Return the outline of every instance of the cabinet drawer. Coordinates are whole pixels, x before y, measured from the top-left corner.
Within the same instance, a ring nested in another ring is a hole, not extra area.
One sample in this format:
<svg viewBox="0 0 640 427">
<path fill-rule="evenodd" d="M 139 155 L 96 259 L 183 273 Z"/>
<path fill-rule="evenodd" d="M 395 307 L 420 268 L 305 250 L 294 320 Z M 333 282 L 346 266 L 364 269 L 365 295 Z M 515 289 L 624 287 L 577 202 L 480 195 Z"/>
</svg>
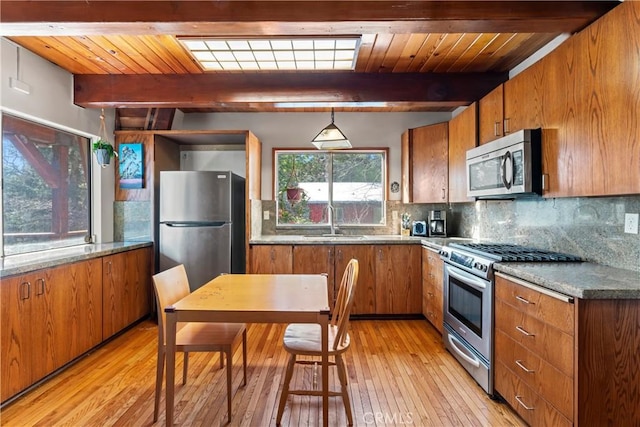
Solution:
<svg viewBox="0 0 640 427">
<path fill-rule="evenodd" d="M 496 360 L 508 367 L 514 373 L 530 388 L 550 403 L 566 417 L 571 420 L 573 419 L 573 378 L 564 374 L 551 365 L 516 342 L 498 328 L 495 335 L 496 340 L 495 345 Z"/>
<path fill-rule="evenodd" d="M 575 325 L 574 320 L 574 305 L 538 291 L 530 287 L 521 285 L 496 273 L 496 281 L 495 291 L 496 297 L 513 306 L 523 312 L 555 327 L 570 335 L 574 334 Z"/>
<path fill-rule="evenodd" d="M 499 361 L 496 361 L 495 368 L 495 388 L 500 394 L 510 405 L 527 423 L 533 427 L 544 427 L 548 426 L 561 427 L 570 427 L 573 425 L 571 421 L 565 417 L 549 403 L 537 394 L 530 388 L 516 375 L 503 364 Z"/>
<path fill-rule="evenodd" d="M 536 318 L 516 309 L 500 299 L 496 299 L 495 312 L 496 328 L 503 331 L 516 342 L 543 359 L 568 376 L 573 376 L 573 361 L 574 337 L 559 330 L 543 322 Z"/>
</svg>

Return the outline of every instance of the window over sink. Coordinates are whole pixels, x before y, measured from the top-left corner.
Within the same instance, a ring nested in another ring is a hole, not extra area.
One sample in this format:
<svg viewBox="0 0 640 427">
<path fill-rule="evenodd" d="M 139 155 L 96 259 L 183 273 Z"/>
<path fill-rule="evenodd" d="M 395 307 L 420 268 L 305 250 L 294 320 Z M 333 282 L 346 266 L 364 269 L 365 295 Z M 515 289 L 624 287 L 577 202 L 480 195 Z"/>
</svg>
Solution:
<svg viewBox="0 0 640 427">
<path fill-rule="evenodd" d="M 372 226 L 385 224 L 385 197 L 387 161 L 387 150 L 350 150 L 330 151 L 274 149 L 274 168 L 276 172 L 274 187 L 278 226 L 329 226 L 332 212 L 334 225 L 361 225 Z"/>
</svg>

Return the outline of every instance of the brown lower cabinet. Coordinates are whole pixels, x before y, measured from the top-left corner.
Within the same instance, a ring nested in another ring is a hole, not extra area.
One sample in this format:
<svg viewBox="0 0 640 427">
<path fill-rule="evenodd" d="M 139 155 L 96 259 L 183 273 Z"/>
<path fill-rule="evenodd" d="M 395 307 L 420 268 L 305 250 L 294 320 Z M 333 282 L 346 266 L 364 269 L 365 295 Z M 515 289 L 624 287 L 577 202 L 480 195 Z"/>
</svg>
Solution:
<svg viewBox="0 0 640 427">
<path fill-rule="evenodd" d="M 351 313 L 357 315 L 394 314 L 417 314 L 421 312 L 421 294 L 420 245 L 386 245 L 343 244 L 339 245 L 251 245 L 252 274 L 272 274 L 276 273 L 287 274 L 319 274 L 324 273 L 328 274 L 329 296 L 332 305 L 343 273 L 350 259 L 355 258 L 359 260 L 359 274 L 354 303 Z"/>
<path fill-rule="evenodd" d="M 0 289 L 0 323 L 2 330 L 0 337 L 0 401 L 4 402 L 102 342 L 111 335 L 103 333 L 103 258 L 96 258 L 1 279 Z M 113 293 L 122 295 L 117 312 L 130 321 L 127 325 L 124 321 L 117 322 L 122 329 L 150 312 L 151 248 L 144 248 L 107 257 L 121 262 L 111 264 L 111 275 L 120 279 L 112 281 Z M 125 288 L 125 283 L 133 283 L 128 279 L 134 262 L 138 264 L 134 289 Z M 118 271 L 123 264 L 129 273 Z M 132 261 L 121 261 L 132 255 Z M 123 285 L 123 291 L 114 290 Z"/>
<path fill-rule="evenodd" d="M 640 422 L 640 407 L 637 403 L 640 386 L 640 326 L 640 300 L 572 299 L 513 277 L 496 274 L 495 289 L 495 389 L 530 426 L 637 426 Z"/>
<path fill-rule="evenodd" d="M 150 284 L 150 280 L 152 273 L 152 249 L 148 247 L 103 257 L 103 296 L 102 300 L 103 308 L 103 338 L 107 339 L 142 317 L 150 313 L 152 305 L 152 290 Z"/>
<path fill-rule="evenodd" d="M 3 402 L 98 344 L 102 341 L 102 285 L 101 281 L 102 269 L 101 259 L 94 259 L 2 279 L 0 288 L 2 333 L 1 338 L 1 376 L 1 398 Z"/>
<path fill-rule="evenodd" d="M 440 258 L 437 251 L 429 248 L 422 248 L 422 313 L 431 324 L 442 334 L 443 332 L 443 275 L 444 263 Z"/>
</svg>

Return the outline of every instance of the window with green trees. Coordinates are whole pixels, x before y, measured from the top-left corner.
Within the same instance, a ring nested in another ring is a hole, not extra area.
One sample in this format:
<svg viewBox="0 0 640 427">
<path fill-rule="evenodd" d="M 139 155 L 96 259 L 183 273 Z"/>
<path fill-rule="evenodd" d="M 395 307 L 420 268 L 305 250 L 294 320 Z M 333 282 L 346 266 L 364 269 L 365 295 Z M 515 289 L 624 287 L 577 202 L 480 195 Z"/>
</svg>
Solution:
<svg viewBox="0 0 640 427">
<path fill-rule="evenodd" d="M 303 226 L 328 225 L 332 206 L 335 225 L 385 225 L 385 213 L 386 150 L 317 151 L 313 150 L 275 150 L 275 167 L 276 173 L 275 192 L 278 225 L 299 225 Z"/>
<path fill-rule="evenodd" d="M 90 223 L 90 161 L 89 138 L 6 114 L 2 115 L 2 247 L 4 256 L 47 249 L 83 244 L 86 236 L 91 234 Z"/>
</svg>

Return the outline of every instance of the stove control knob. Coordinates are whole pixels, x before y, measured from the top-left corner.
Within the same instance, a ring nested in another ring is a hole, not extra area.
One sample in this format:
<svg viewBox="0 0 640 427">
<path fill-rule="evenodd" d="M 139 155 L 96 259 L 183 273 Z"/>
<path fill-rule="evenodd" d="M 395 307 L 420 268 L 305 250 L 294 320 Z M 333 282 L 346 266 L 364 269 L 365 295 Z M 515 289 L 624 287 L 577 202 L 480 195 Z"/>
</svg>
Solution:
<svg viewBox="0 0 640 427">
<path fill-rule="evenodd" d="M 449 253 L 448 252 L 444 250 L 440 250 L 439 253 L 442 257 L 448 258 L 449 257 Z"/>
<path fill-rule="evenodd" d="M 488 268 L 487 265 L 481 264 L 481 270 L 485 272 L 487 272 Z"/>
<path fill-rule="evenodd" d="M 473 266 L 474 269 L 481 270 L 482 272 L 482 264 L 478 262 L 475 262 Z"/>
</svg>

